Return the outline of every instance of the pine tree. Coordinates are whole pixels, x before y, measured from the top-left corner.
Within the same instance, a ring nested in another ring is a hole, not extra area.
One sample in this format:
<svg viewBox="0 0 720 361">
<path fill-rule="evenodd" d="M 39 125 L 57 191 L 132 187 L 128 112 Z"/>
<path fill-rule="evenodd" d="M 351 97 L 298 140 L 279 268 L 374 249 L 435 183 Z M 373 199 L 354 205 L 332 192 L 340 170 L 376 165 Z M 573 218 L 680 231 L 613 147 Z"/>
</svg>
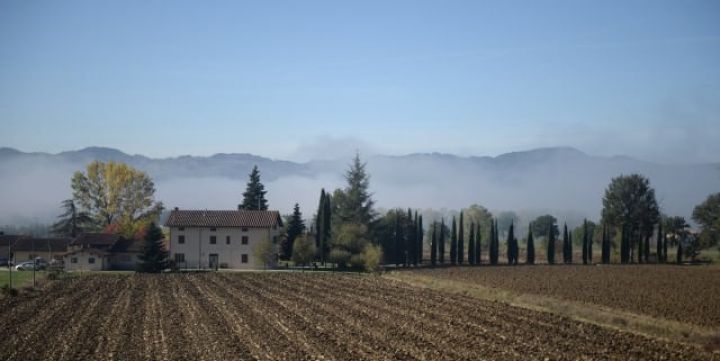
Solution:
<svg viewBox="0 0 720 361">
<path fill-rule="evenodd" d="M 585 218 L 583 225 L 583 229 L 582 250 L 582 261 L 584 265 L 588 265 L 588 226 L 587 221 Z"/>
<path fill-rule="evenodd" d="M 94 222 L 93 217 L 87 212 L 81 211 L 77 208 L 73 199 L 69 199 L 62 202 L 62 207 L 66 211 L 58 217 L 59 219 L 52 227 L 52 233 L 57 236 L 74 238 L 80 234 L 93 228 Z"/>
<path fill-rule="evenodd" d="M 550 228 L 549 234 L 548 232 L 547 249 L 546 255 L 547 257 L 547 263 L 551 265 L 555 264 L 555 242 L 556 244 L 554 225 Z"/>
<path fill-rule="evenodd" d="M 532 224 L 529 225 L 529 230 L 527 242 L 527 252 L 526 263 L 532 266 L 535 262 L 535 251 L 534 240 L 532 230 Z"/>
<path fill-rule="evenodd" d="M 475 231 L 474 222 L 470 222 L 470 230 L 468 242 L 468 262 L 471 266 L 476 264 L 475 257 L 476 253 L 475 252 Z"/>
<path fill-rule="evenodd" d="M 260 174 L 257 166 L 254 166 L 249 176 L 249 181 L 247 184 L 246 190 L 243 194 L 243 201 L 239 208 L 245 210 L 267 210 L 268 208 L 267 200 L 265 198 L 266 193 L 264 186 L 260 180 Z"/>
<path fill-rule="evenodd" d="M 342 196 L 337 199 L 333 199 L 336 215 L 340 222 L 344 224 L 349 223 L 360 224 L 370 228 L 372 222 L 376 215 L 374 209 L 374 202 L 372 199 L 372 195 L 369 190 L 369 180 L 370 178 L 365 169 L 367 165 L 360 160 L 359 154 L 356 154 L 350 167 L 344 176 L 347 183 L 346 187 L 341 192 Z"/>
<path fill-rule="evenodd" d="M 137 264 L 137 271 L 145 273 L 158 273 L 167 268 L 168 264 L 168 253 L 165 249 L 163 241 L 164 236 L 161 229 L 153 222 L 149 226 L 145 234 L 142 253 L 138 256 L 139 260 Z"/>
<path fill-rule="evenodd" d="M 453 266 L 457 264 L 457 224 L 455 217 L 453 217 L 452 222 L 451 236 L 450 255 L 450 262 Z"/>
<path fill-rule="evenodd" d="M 457 252 L 458 264 L 462 265 L 464 261 L 464 252 L 465 254 L 464 245 L 464 228 L 463 213 L 461 210 L 460 215 L 458 227 L 458 245 Z"/>
<path fill-rule="evenodd" d="M 480 265 L 482 262 L 482 255 L 481 248 L 482 244 L 481 239 L 482 239 L 481 232 L 480 223 L 478 223 L 476 227 L 477 227 L 476 232 L 476 247 L 475 245 L 476 253 L 476 264 Z"/>
<path fill-rule="evenodd" d="M 302 218 L 302 214 L 298 203 L 296 203 L 293 209 L 293 213 L 290 218 L 287 228 L 287 233 L 284 242 L 282 246 L 282 258 L 288 260 L 292 257 L 293 245 L 296 238 L 305 232 L 306 228 L 304 221 Z"/>
<path fill-rule="evenodd" d="M 436 222 L 432 222 L 432 228 L 431 249 L 431 264 L 433 267 L 436 266 L 437 262 L 437 249 L 436 228 Z"/>
<path fill-rule="evenodd" d="M 444 218 L 441 218 L 441 223 L 439 241 L 438 239 L 439 251 L 439 258 L 440 264 L 444 264 L 445 262 L 445 229 Z"/>
</svg>

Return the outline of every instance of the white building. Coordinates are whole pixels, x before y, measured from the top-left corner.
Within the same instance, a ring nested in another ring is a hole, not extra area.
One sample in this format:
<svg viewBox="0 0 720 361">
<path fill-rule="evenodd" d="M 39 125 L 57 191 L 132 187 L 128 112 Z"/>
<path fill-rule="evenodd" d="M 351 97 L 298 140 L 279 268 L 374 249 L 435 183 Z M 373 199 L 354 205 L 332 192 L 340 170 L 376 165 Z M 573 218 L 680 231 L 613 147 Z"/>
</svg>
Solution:
<svg viewBox="0 0 720 361">
<path fill-rule="evenodd" d="M 256 259 L 256 249 L 264 242 L 270 242 L 273 262 L 277 257 L 277 245 L 282 225 L 282 221 L 278 211 L 215 210 L 180 210 L 175 208 L 164 225 L 169 228 L 170 234 L 169 250 L 171 259 L 177 267 L 197 269 L 212 268 L 252 269 L 263 268 L 267 266 L 262 260 Z"/>
</svg>

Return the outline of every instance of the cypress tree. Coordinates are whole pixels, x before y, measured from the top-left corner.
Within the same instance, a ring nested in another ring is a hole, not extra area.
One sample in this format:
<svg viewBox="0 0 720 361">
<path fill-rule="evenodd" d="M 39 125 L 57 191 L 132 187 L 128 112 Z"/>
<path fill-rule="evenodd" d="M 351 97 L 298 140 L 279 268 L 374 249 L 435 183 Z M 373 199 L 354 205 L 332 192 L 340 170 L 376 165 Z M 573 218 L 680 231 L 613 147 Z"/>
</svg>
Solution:
<svg viewBox="0 0 720 361">
<path fill-rule="evenodd" d="M 680 242 L 678 242 L 676 258 L 676 262 L 677 264 L 681 264 L 682 262 L 683 254 L 682 243 Z"/>
<path fill-rule="evenodd" d="M 476 248 L 476 241 L 475 226 L 474 222 L 470 222 L 470 231 L 468 243 L 468 254 L 469 262 L 472 266 L 477 264 L 477 260 L 476 255 L 477 257 Z"/>
<path fill-rule="evenodd" d="M 481 245 L 481 230 L 479 222 L 476 227 L 477 227 L 476 232 L 476 247 L 475 245 L 476 253 L 476 264 L 480 265 L 481 263 L 482 258 Z"/>
<path fill-rule="evenodd" d="M 556 242 L 555 237 L 554 226 L 553 224 L 550 228 L 548 236 L 547 245 L 547 253 L 546 255 L 548 264 L 553 265 L 555 264 L 555 244 Z"/>
<path fill-rule="evenodd" d="M 650 250 L 650 235 L 646 235 L 645 237 L 644 252 L 644 262 L 647 263 L 649 262 Z"/>
<path fill-rule="evenodd" d="M 437 263 L 437 249 L 436 228 L 436 222 L 433 222 L 432 225 L 431 249 L 431 266 L 435 267 Z"/>
<path fill-rule="evenodd" d="M 497 265 L 498 257 L 498 252 L 496 244 L 496 224 L 494 220 L 491 220 L 491 231 L 489 245 L 489 256 L 490 264 L 493 265 Z"/>
<path fill-rule="evenodd" d="M 638 241 L 638 250 L 637 255 L 638 259 L 638 263 L 643 263 L 643 257 L 644 253 L 643 246 L 643 240 L 641 239 L 639 240 Z"/>
<path fill-rule="evenodd" d="M 323 219 L 323 242 L 320 249 L 321 256 L 321 260 L 323 265 L 325 264 L 330 247 L 331 232 L 332 226 L 332 207 L 331 203 L 332 199 L 331 195 L 326 193 L 324 201 Z"/>
<path fill-rule="evenodd" d="M 529 230 L 527 242 L 527 252 L 526 263 L 532 266 L 535 262 L 535 251 L 534 240 L 532 230 L 532 224 L 529 225 Z"/>
<path fill-rule="evenodd" d="M 498 264 L 499 260 L 499 235 L 498 226 L 498 222 L 496 219 L 494 227 L 494 241 L 493 239 L 494 247 L 494 253 L 495 264 Z"/>
<path fill-rule="evenodd" d="M 572 264 L 573 262 L 573 254 L 572 237 L 572 233 L 569 233 L 568 236 L 568 264 Z"/>
<path fill-rule="evenodd" d="M 607 234 L 606 227 L 605 223 L 602 223 L 601 245 L 601 263 L 604 264 L 609 263 L 606 261 L 608 254 L 607 256 L 606 249 L 606 242 L 607 242 L 606 238 Z"/>
<path fill-rule="evenodd" d="M 405 266 L 408 266 L 410 264 L 415 264 L 415 260 L 414 258 L 417 253 L 415 249 L 416 241 L 416 237 L 415 233 L 417 230 L 417 215 L 413 218 L 412 210 L 408 208 L 406 227 L 406 232 L 405 230 L 406 237 L 404 241 L 404 252 Z"/>
<path fill-rule="evenodd" d="M 667 262 L 668 252 L 668 245 L 666 233 L 663 232 L 662 238 L 663 240 L 663 262 Z"/>
<path fill-rule="evenodd" d="M 417 244 L 417 254 L 416 258 L 417 260 L 417 264 L 422 264 L 423 260 L 424 233 L 423 224 L 423 219 L 422 215 L 419 215 L 418 220 L 418 229 L 416 234 L 418 235 Z"/>
<path fill-rule="evenodd" d="M 458 226 L 458 247 L 457 251 L 458 259 L 458 264 L 463 264 L 464 260 L 465 247 L 464 246 L 464 228 L 463 213 L 461 210 Z"/>
<path fill-rule="evenodd" d="M 563 237 L 563 244 L 562 242 L 563 248 L 563 263 L 567 264 L 568 262 L 569 264 L 568 247 L 568 233 L 567 224 L 564 224 Z"/>
<path fill-rule="evenodd" d="M 450 255 L 450 262 L 453 266 L 457 264 L 457 223 L 455 217 L 453 217 L 452 222 L 451 236 Z"/>
<path fill-rule="evenodd" d="M 583 229 L 582 250 L 582 261 L 584 265 L 587 265 L 588 261 L 588 230 L 587 221 L 585 218 L 583 225 Z"/>
<path fill-rule="evenodd" d="M 588 235 L 588 263 L 592 265 L 593 263 L 593 247 L 594 231 L 596 227 L 597 226 L 593 227 L 593 232 Z"/>
<path fill-rule="evenodd" d="M 510 226 L 509 226 L 507 238 L 507 259 L 509 265 L 513 265 L 517 264 L 516 260 L 517 254 L 516 246 L 515 245 L 516 241 L 514 235 L 514 226 L 512 222 Z"/>
<path fill-rule="evenodd" d="M 656 242 L 656 247 L 657 263 L 662 263 L 663 261 L 663 249 L 662 240 L 663 242 L 662 235 L 662 221 L 660 221 L 659 223 L 658 221 L 658 226 Z"/>
<path fill-rule="evenodd" d="M 444 264 L 445 260 L 445 229 L 444 218 L 441 218 L 441 223 L 439 241 L 438 239 L 439 251 L 439 258 L 440 264 Z"/>
<path fill-rule="evenodd" d="M 323 259 L 322 254 L 324 243 L 324 234 L 325 236 L 324 228 L 324 224 L 325 218 L 324 214 L 325 210 L 325 200 L 326 194 L 323 187 L 321 193 L 318 208 L 315 221 L 315 237 L 316 249 L 318 250 L 321 257 L 319 258 Z"/>
</svg>

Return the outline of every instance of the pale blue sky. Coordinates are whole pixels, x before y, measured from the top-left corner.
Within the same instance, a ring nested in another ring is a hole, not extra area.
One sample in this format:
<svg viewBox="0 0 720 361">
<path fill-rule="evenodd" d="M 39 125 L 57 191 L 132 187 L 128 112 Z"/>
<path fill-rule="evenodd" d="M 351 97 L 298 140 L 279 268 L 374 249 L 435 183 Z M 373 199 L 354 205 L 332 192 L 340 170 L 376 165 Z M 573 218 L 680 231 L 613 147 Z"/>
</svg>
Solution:
<svg viewBox="0 0 720 361">
<path fill-rule="evenodd" d="M 60 1 L 0 0 L 0 145 L 28 151 L 63 151 L 97 144 L 151 156 L 204 155 L 220 152 L 247 152 L 278 158 L 302 159 L 339 154 L 350 149 L 396 154 L 437 151 L 468 155 L 488 155 L 543 146 L 568 145 L 598 155 L 623 154 L 658 161 L 720 162 L 720 1 L 322 1 Z"/>
</svg>

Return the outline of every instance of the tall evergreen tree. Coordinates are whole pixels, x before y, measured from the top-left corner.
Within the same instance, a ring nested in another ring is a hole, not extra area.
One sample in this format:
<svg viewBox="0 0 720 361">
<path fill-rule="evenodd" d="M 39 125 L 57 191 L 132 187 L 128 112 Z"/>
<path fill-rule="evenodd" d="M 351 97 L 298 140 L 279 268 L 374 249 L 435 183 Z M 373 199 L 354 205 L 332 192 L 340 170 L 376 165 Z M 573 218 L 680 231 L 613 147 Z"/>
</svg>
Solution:
<svg viewBox="0 0 720 361">
<path fill-rule="evenodd" d="M 588 238 L 588 263 L 591 264 L 593 263 L 593 248 L 594 232 L 597 226 L 593 226 L 592 231 L 589 231 Z"/>
<path fill-rule="evenodd" d="M 450 257 L 450 262 L 453 266 L 457 264 L 457 223 L 455 217 L 453 217 L 452 222 L 451 234 Z"/>
<path fill-rule="evenodd" d="M 249 176 L 249 181 L 247 184 L 246 190 L 243 194 L 243 201 L 239 208 L 245 210 L 267 210 L 268 208 L 267 200 L 265 198 L 266 193 L 264 186 L 261 182 L 260 177 L 260 173 L 257 166 L 254 166 Z"/>
<path fill-rule="evenodd" d="M 573 248 L 572 233 L 569 233 L 568 238 L 568 264 L 572 264 L 573 262 Z"/>
<path fill-rule="evenodd" d="M 417 235 L 418 233 L 418 254 L 417 258 L 420 265 L 422 265 L 423 260 L 424 244 L 424 236 L 425 234 L 423 224 L 423 216 L 419 214 L 418 230 Z"/>
<path fill-rule="evenodd" d="M 549 233 L 548 233 L 546 257 L 547 255 L 547 263 L 551 265 L 555 264 L 555 242 L 556 244 L 555 235 L 555 227 L 550 227 Z"/>
<path fill-rule="evenodd" d="M 430 257 L 431 259 L 431 264 L 433 267 L 436 266 L 437 262 L 437 249 L 436 228 L 436 222 L 433 222 L 432 225 L 431 249 L 431 253 Z"/>
<path fill-rule="evenodd" d="M 567 264 L 568 262 L 569 264 L 569 253 L 568 255 L 569 246 L 568 248 L 569 240 L 568 233 L 567 224 L 564 224 L 563 237 L 563 242 L 562 240 L 563 248 L 563 263 Z"/>
<path fill-rule="evenodd" d="M 476 244 L 475 248 L 476 252 L 476 264 L 480 265 L 482 262 L 482 251 L 481 253 L 482 241 L 481 243 L 482 238 L 480 224 L 479 222 L 476 226 Z"/>
<path fill-rule="evenodd" d="M 281 253 L 282 258 L 288 260 L 292 257 L 293 245 L 296 238 L 305 232 L 306 228 L 298 203 L 296 203 L 293 209 L 293 212 L 288 223 L 286 235 L 285 239 L 282 245 Z"/>
<path fill-rule="evenodd" d="M 324 199 L 323 222 L 323 242 L 319 251 L 321 255 L 321 260 L 323 265 L 324 265 L 330 250 L 331 239 L 332 221 L 332 196 L 327 192 Z"/>
<path fill-rule="evenodd" d="M 356 154 L 350 167 L 345 175 L 347 186 L 339 193 L 340 197 L 333 199 L 335 209 L 340 223 L 351 223 L 364 225 L 369 228 L 376 214 L 373 208 L 374 202 L 369 191 L 369 176 L 366 171 L 366 164 L 360 160 L 359 154 Z"/>
<path fill-rule="evenodd" d="M 163 241 L 164 237 L 161 229 L 153 222 L 149 226 L 146 231 L 144 239 L 144 243 L 142 253 L 138 256 L 139 260 L 136 267 L 138 272 L 149 273 L 158 273 L 167 268 L 168 262 L 168 253 L 165 249 Z"/>
<path fill-rule="evenodd" d="M 609 236 L 607 232 L 607 225 L 603 221 L 602 240 L 601 254 L 602 263 L 605 264 L 609 264 L 610 262 L 610 243 Z"/>
<path fill-rule="evenodd" d="M 406 231 L 405 232 L 406 236 L 404 244 L 405 246 L 405 265 L 415 264 L 415 260 L 414 258 L 416 254 L 415 246 L 416 244 L 416 237 L 415 233 L 417 230 L 417 215 L 413 218 L 412 210 L 408 208 L 406 227 Z"/>
<path fill-rule="evenodd" d="M 587 265 L 588 263 L 588 226 L 587 221 L 585 218 L 583 225 L 583 229 L 582 250 L 582 260 L 583 264 Z"/>
<path fill-rule="evenodd" d="M 517 253 L 516 240 L 514 236 L 514 225 L 511 221 L 508 231 L 506 244 L 507 246 L 507 256 L 508 264 L 513 265 L 517 264 Z"/>
<path fill-rule="evenodd" d="M 644 253 L 644 262 L 647 263 L 649 262 L 650 250 L 650 240 L 651 236 L 650 234 L 646 234 L 645 236 L 643 249 Z"/>
<path fill-rule="evenodd" d="M 658 228 L 657 232 L 656 245 L 657 263 L 662 263 L 663 261 L 663 240 L 662 235 L 663 231 L 662 226 L 662 222 L 658 222 Z"/>
<path fill-rule="evenodd" d="M 315 227 L 315 240 L 316 250 L 320 251 L 324 242 L 324 232 L 321 231 L 324 229 L 324 224 L 325 216 L 324 218 L 325 205 L 325 201 L 326 193 L 323 187 L 321 190 L 320 198 L 316 215 L 314 229 Z"/>
<path fill-rule="evenodd" d="M 678 242 L 676 257 L 676 263 L 681 265 L 683 257 L 683 253 L 682 242 Z"/>
<path fill-rule="evenodd" d="M 440 264 L 444 264 L 445 262 L 445 229 L 444 218 L 441 218 L 440 234 L 438 242 L 439 250 L 439 258 Z"/>
<path fill-rule="evenodd" d="M 470 222 L 470 230 L 468 242 L 468 262 L 471 266 L 476 264 L 475 259 L 475 231 L 474 222 Z"/>
<path fill-rule="evenodd" d="M 489 250 L 489 256 L 491 265 L 497 265 L 498 261 L 498 255 L 499 249 L 498 251 L 497 232 L 497 223 L 495 220 L 491 220 L 491 237 L 489 245 L 490 249 Z"/>
<path fill-rule="evenodd" d="M 663 232 L 662 236 L 663 242 L 663 262 L 665 262 L 665 264 L 668 260 L 668 243 L 667 236 L 666 232 Z"/>
<path fill-rule="evenodd" d="M 529 231 L 527 241 L 527 252 L 526 263 L 530 265 L 534 264 L 535 262 L 535 251 L 534 240 L 532 230 L 532 224 L 530 224 L 529 227 Z"/>
<path fill-rule="evenodd" d="M 403 228 L 401 225 L 402 211 L 398 210 L 396 213 L 397 215 L 395 219 L 394 244 L 394 262 L 396 267 L 403 263 L 404 263 L 403 254 L 404 256 L 404 239 Z"/>
<path fill-rule="evenodd" d="M 93 229 L 94 223 L 94 219 L 89 213 L 78 209 L 73 199 L 69 199 L 62 202 L 62 207 L 66 211 L 58 217 L 58 221 L 52 225 L 52 233 L 57 236 L 74 238 L 75 237 L 82 233 Z"/>
<path fill-rule="evenodd" d="M 460 214 L 458 226 L 458 241 L 457 252 L 458 264 L 463 264 L 464 260 L 464 255 L 465 251 L 464 246 L 464 226 L 463 213 L 461 210 Z"/>
</svg>

